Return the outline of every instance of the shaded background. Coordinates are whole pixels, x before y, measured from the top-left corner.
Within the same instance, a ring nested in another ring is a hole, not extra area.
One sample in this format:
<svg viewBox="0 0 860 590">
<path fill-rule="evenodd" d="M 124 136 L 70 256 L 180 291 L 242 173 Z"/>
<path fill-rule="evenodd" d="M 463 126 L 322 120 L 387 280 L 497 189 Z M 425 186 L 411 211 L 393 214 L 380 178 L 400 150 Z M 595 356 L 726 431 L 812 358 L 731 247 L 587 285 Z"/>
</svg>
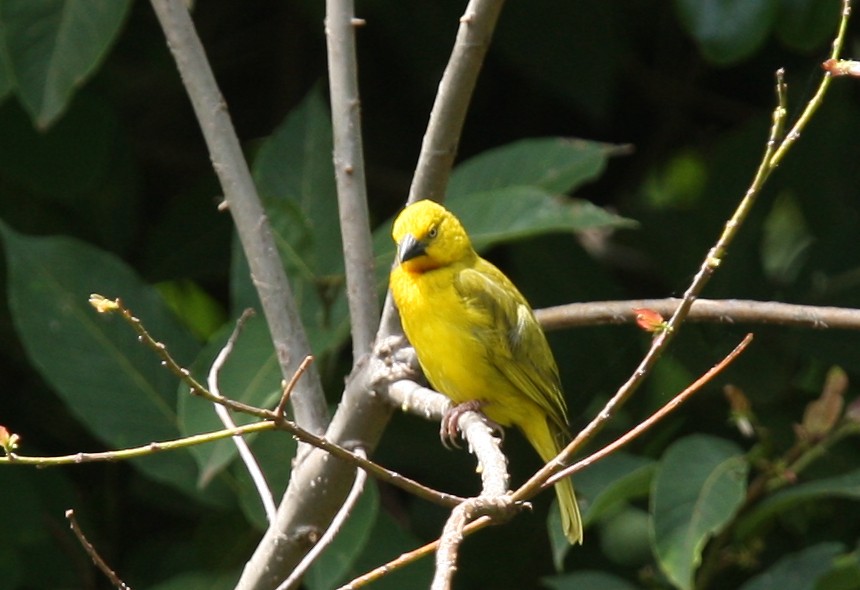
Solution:
<svg viewBox="0 0 860 590">
<path fill-rule="evenodd" d="M 602 176 L 575 194 L 639 223 L 586 244 L 568 234 L 552 234 L 493 248 L 487 255 L 508 273 L 537 307 L 577 301 L 680 295 L 748 184 L 764 147 L 774 102 L 774 71 L 785 67 L 791 119 L 812 96 L 837 22 L 838 0 L 684 1 L 541 0 L 506 4 L 463 133 L 460 160 L 522 138 L 561 136 L 632 145 L 631 154 L 613 158 Z M 215 209 L 220 192 L 199 130 L 151 7 L 137 1 L 102 63 L 49 128 L 38 132 L 20 101 L 9 93 L 0 106 L 0 219 L 23 234 L 71 236 L 118 255 L 174 304 L 195 309 L 183 318 L 202 345 L 230 315 L 231 223 Z M 229 581 L 254 547 L 259 534 L 235 505 L 206 506 L 152 481 L 126 464 L 33 472 L 0 470 L 0 488 L 10 489 L 0 513 L 0 531 L 31 531 L 0 546 L 0 588 L 106 588 L 68 533 L 62 510 L 75 505 L 111 564 L 135 587 L 191 587 L 175 577 L 193 571 L 218 571 Z M 860 307 L 860 207 L 858 86 L 852 79 L 836 79 L 821 111 L 778 171 L 705 295 Z M 358 45 L 370 204 L 374 224 L 382 224 L 403 204 L 440 74 L 449 54 L 463 2 L 359 1 Z M 855 376 L 860 340 L 856 334 L 756 326 L 756 344 L 726 376 L 636 445 L 635 454 L 656 459 L 672 441 L 693 432 L 714 434 L 772 460 L 792 444 L 805 406 L 819 395 L 827 369 L 836 364 Z M 194 19 L 249 157 L 310 91 L 326 87 L 322 2 L 206 1 L 195 6 Z M 0 397 L 0 424 L 23 436 L 27 453 L 59 454 L 105 448 L 46 385 L 22 348 L 6 305 L 0 307 L 0 369 L 5 386 Z M 632 326 L 554 332 L 550 335 L 569 395 L 573 425 L 580 426 L 628 375 L 649 342 Z M 466 543 L 457 588 L 529 588 L 553 571 L 544 522 L 548 497 L 540 497 L 534 512 Z M 740 547 L 713 587 L 736 587 L 784 555 L 825 540 L 853 548 L 860 528 L 843 514 L 857 509 L 849 500 L 832 500 L 787 514 Z M 586 531 L 587 545 L 567 556 L 567 569 L 610 571 L 638 587 L 668 587 L 649 552 L 643 495 Z M 435 487 L 462 494 L 478 491 L 470 456 L 445 452 L 437 444 L 435 425 L 398 414 L 387 431 L 377 455 L 383 464 Z M 689 326 L 638 397 L 626 407 L 604 438 L 623 432 L 723 355 L 749 326 Z M 437 533 L 445 513 L 382 487 L 380 509 L 414 538 L 429 540 Z M 730 381 L 745 391 L 768 435 L 767 440 L 745 441 L 731 422 L 721 386 Z M 812 479 L 857 468 L 856 442 L 847 439 L 812 469 Z M 335 403 L 350 360 L 344 347 L 332 351 L 322 366 L 330 400 Z M 523 480 L 538 463 L 517 434 L 507 439 L 515 482 Z M 421 587 L 426 564 L 406 573 L 408 587 Z M 846 55 L 857 49 L 856 35 L 849 34 Z"/>
</svg>

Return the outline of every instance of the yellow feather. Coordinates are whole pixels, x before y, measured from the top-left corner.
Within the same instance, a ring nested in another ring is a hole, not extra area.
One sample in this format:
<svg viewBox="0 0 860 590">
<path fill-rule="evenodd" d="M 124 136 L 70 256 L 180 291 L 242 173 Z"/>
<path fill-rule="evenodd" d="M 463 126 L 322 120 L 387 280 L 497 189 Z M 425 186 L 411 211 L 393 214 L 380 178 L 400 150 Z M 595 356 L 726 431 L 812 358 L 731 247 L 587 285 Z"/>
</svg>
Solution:
<svg viewBox="0 0 860 590">
<path fill-rule="evenodd" d="M 400 314 L 404 332 L 415 349 L 421 366 L 431 384 L 457 404 L 476 400 L 484 403 L 482 410 L 487 417 L 501 425 L 518 427 L 545 462 L 558 453 L 568 434 L 565 403 L 555 362 L 546 339 L 525 298 L 499 269 L 477 255 L 464 228 L 456 217 L 439 204 L 425 199 L 409 206 L 395 220 L 392 235 L 398 246 L 398 264 L 391 272 L 390 289 Z M 555 485 L 561 510 L 564 533 L 571 543 L 582 543 L 582 523 L 570 478 Z"/>
</svg>

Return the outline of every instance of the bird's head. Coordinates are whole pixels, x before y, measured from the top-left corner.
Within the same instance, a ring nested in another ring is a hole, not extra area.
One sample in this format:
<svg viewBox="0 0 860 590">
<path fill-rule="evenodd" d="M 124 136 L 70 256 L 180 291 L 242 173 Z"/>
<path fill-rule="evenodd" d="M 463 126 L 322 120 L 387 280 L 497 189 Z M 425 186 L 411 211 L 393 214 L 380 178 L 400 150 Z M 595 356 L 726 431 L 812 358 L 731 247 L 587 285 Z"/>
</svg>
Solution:
<svg viewBox="0 0 860 590">
<path fill-rule="evenodd" d="M 393 225 L 392 236 L 397 246 L 398 263 L 409 272 L 422 272 L 460 262 L 467 262 L 476 255 L 466 232 L 459 220 L 450 212 L 442 206 L 430 200 L 421 200 L 405 208 L 398 216 Z"/>
</svg>

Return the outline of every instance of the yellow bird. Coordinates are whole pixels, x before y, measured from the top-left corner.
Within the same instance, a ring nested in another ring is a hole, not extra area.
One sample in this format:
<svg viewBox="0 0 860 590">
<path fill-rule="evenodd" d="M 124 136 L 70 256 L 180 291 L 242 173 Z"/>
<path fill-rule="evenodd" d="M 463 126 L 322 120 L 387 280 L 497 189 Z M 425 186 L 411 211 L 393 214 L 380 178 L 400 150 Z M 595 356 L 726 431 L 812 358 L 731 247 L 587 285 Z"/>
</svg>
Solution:
<svg viewBox="0 0 860 590">
<path fill-rule="evenodd" d="M 496 267 L 477 255 L 461 222 L 440 204 L 423 199 L 405 208 L 395 220 L 392 236 L 397 246 L 398 263 L 391 272 L 390 289 L 398 309 L 405 334 L 416 351 L 420 365 L 433 387 L 446 395 L 456 404 L 468 404 L 471 409 L 479 408 L 491 420 L 503 426 L 517 426 L 545 462 L 555 457 L 569 435 L 565 403 L 556 364 L 547 341 L 526 300 L 509 279 Z M 582 523 L 570 478 L 557 482 L 555 487 L 561 510 L 564 533 L 571 543 L 582 543 Z"/>
</svg>

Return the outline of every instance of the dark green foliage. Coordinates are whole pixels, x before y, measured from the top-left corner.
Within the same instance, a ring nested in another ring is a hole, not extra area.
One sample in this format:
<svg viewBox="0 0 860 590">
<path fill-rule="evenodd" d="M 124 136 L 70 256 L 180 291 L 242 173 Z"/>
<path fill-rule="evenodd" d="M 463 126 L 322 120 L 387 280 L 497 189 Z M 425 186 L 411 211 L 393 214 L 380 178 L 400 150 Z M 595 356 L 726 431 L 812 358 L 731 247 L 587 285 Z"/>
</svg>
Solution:
<svg viewBox="0 0 860 590">
<path fill-rule="evenodd" d="M 0 213 L 5 270 L 0 322 L 0 425 L 21 436 L 22 455 L 55 455 L 129 447 L 219 428 L 212 408 L 182 388 L 120 318 L 98 315 L 86 301 L 91 292 L 121 298 L 183 365 L 202 380 L 242 309 L 259 306 L 227 214 L 215 211 L 221 196 L 199 132 L 149 3 L 114 0 L 0 0 Z M 488 256 L 509 274 L 537 307 L 592 300 L 677 296 L 683 291 L 748 185 L 764 147 L 774 104 L 773 71 L 786 66 L 791 118 L 814 93 L 838 18 L 840 0 L 538 0 L 507 3 L 476 92 L 447 201 Z M 858 590 L 857 518 L 860 482 L 856 434 L 860 339 L 856 333 L 722 324 L 687 326 L 647 383 L 595 442 L 606 444 L 639 422 L 725 355 L 749 329 L 757 332 L 753 347 L 732 368 L 644 438 L 575 477 L 587 529 L 585 546 L 571 548 L 558 537 L 557 510 L 548 493 L 536 498 L 534 511 L 465 542 L 456 588 L 635 588 L 793 588 Z M 62 511 L 72 507 L 110 564 L 135 588 L 231 588 L 266 524 L 260 504 L 230 442 L 120 464 L 99 464 L 42 470 L 0 465 L 0 588 L 106 588 L 68 531 Z M 195 20 L 244 144 L 332 404 L 341 395 L 349 331 L 326 99 L 322 1 L 208 0 L 195 3 Z M 860 307 L 860 168 L 857 164 L 860 111 L 856 79 L 835 79 L 824 105 L 771 181 L 704 296 Z M 432 100 L 465 3 L 360 1 L 359 58 L 371 211 L 380 294 L 391 262 L 390 219 L 403 203 Z M 312 590 L 329 589 L 437 536 L 446 512 L 373 481 L 343 534 L 304 582 Z M 650 342 L 648 334 L 626 326 L 585 328 L 551 333 L 575 428 L 583 426 L 629 374 Z M 396 471 L 455 494 L 475 494 L 479 485 L 470 455 L 441 449 L 435 424 L 396 414 L 374 458 Z M 245 328 L 220 380 L 224 395 L 271 408 L 281 380 L 263 317 L 258 314 Z M 266 432 L 249 439 L 278 498 L 288 482 L 295 443 L 283 433 Z M 813 409 L 835 364 L 846 371 L 845 414 L 815 438 Z M 516 433 L 505 441 L 515 483 L 528 477 L 538 462 Z M 426 588 L 433 563 L 425 559 L 372 587 Z M 729 383 L 745 394 L 755 435 L 744 438 L 722 390 Z"/>
</svg>

